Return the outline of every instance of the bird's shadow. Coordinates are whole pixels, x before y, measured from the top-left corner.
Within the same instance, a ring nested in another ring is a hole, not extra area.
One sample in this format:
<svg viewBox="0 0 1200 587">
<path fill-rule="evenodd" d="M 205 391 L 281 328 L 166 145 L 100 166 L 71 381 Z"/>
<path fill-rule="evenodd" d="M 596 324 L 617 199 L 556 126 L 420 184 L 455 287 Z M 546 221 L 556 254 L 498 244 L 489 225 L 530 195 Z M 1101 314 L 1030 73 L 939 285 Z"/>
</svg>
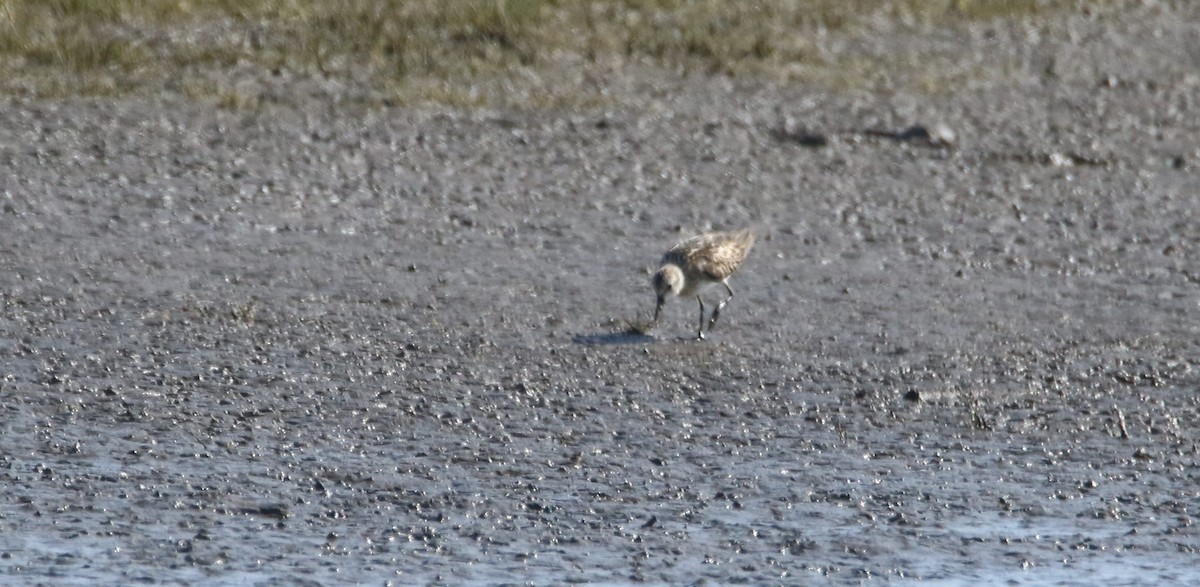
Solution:
<svg viewBox="0 0 1200 587">
<path fill-rule="evenodd" d="M 572 339 L 574 343 L 587 346 L 612 345 L 619 345 L 645 343 L 656 341 L 657 339 L 651 335 L 634 331 L 623 331 L 619 332 L 611 332 L 588 334 L 577 334 Z"/>
</svg>

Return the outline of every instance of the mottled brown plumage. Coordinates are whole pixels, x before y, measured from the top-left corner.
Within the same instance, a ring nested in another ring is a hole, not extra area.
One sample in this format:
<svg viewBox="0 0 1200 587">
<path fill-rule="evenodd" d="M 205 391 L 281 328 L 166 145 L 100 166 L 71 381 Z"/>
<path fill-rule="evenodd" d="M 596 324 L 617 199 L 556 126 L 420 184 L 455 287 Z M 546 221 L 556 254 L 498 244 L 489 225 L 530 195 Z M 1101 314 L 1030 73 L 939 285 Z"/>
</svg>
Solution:
<svg viewBox="0 0 1200 587">
<path fill-rule="evenodd" d="M 719 303 L 708 322 L 708 330 L 712 329 L 723 308 L 734 295 L 727 282 L 730 276 L 736 271 L 754 243 L 755 233 L 749 229 L 733 232 L 719 232 L 700 235 L 685 240 L 675 245 L 663 256 L 660 268 L 651 280 L 658 298 L 653 322 L 657 323 L 665 298 L 670 295 L 689 296 L 695 295 L 700 305 L 700 322 L 697 334 L 698 339 L 704 339 L 704 303 L 699 294 L 711 286 L 719 284 L 725 287 L 729 296 Z"/>
</svg>

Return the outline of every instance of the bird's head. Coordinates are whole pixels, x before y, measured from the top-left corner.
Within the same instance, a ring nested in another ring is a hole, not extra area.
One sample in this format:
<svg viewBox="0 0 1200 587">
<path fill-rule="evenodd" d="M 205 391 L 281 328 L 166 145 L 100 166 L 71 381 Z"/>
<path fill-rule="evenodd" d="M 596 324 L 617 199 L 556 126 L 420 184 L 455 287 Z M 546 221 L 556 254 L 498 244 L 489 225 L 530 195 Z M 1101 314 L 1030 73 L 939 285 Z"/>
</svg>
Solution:
<svg viewBox="0 0 1200 587">
<path fill-rule="evenodd" d="M 683 288 L 684 280 L 683 274 L 679 267 L 675 265 L 668 264 L 660 268 L 652 277 L 652 284 L 656 294 L 657 298 L 654 320 L 657 321 L 662 307 L 668 295 L 678 295 Z"/>
</svg>

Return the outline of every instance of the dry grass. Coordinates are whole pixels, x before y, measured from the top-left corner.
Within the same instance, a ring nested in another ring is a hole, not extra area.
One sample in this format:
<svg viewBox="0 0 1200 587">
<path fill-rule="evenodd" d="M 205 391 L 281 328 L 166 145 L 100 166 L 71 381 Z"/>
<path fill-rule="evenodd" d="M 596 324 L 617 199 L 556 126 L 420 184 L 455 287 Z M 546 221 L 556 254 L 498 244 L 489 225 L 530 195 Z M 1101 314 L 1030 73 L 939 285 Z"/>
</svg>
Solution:
<svg viewBox="0 0 1200 587">
<path fill-rule="evenodd" d="M 1077 0 L 767 0 L 752 2 L 717 0 L 609 0 L 605 1 L 443 0 L 0 0 L 0 93 L 52 96 L 178 92 L 237 108 L 252 107 L 262 99 L 259 88 L 237 84 L 239 78 L 341 79 L 380 99 L 404 103 L 430 101 L 469 106 L 508 102 L 534 107 L 593 104 L 603 100 L 580 89 L 579 71 L 614 69 L 632 61 L 677 71 L 738 75 L 837 77 L 845 64 L 821 56 L 813 40 L 817 31 L 853 34 L 866 19 L 888 18 L 920 25 L 952 25 L 992 19 L 1025 19 L 1076 8 Z M 844 81 L 851 86 L 871 76 L 871 64 L 852 64 Z"/>
</svg>

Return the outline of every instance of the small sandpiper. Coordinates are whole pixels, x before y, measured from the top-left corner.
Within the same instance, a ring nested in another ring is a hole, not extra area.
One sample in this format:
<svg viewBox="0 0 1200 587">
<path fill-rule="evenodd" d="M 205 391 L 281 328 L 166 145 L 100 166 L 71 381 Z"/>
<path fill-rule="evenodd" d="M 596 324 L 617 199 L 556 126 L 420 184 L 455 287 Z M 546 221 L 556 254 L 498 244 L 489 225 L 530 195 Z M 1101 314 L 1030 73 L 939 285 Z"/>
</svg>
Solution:
<svg viewBox="0 0 1200 587">
<path fill-rule="evenodd" d="M 703 340 L 705 327 L 704 302 L 700 295 L 705 290 L 720 283 L 729 295 L 717 305 L 708 321 L 708 331 L 712 329 L 725 305 L 733 298 L 734 294 L 727 281 L 746 257 L 755 240 L 755 233 L 749 229 L 731 232 L 717 232 L 699 235 L 680 242 L 667 251 L 661 261 L 662 265 L 653 276 L 652 283 L 657 296 L 657 302 L 652 324 L 657 324 L 662 307 L 668 295 L 687 296 L 695 295 L 700 307 L 700 317 L 697 340 Z"/>
</svg>

